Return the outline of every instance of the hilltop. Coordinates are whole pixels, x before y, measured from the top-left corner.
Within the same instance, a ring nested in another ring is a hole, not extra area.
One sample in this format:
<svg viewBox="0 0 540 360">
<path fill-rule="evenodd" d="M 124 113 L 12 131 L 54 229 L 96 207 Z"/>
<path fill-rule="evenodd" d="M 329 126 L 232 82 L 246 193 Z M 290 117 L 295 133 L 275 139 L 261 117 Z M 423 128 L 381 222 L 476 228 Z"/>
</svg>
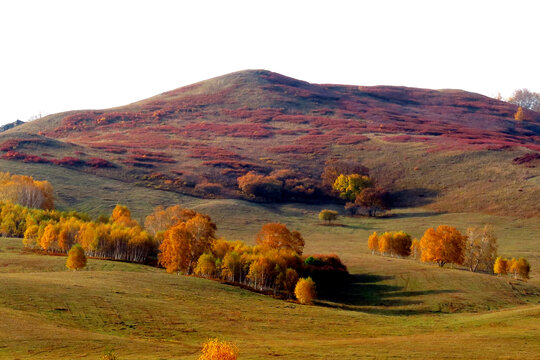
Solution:
<svg viewBox="0 0 540 360">
<path fill-rule="evenodd" d="M 68 169 L 143 186 L 202 197 L 223 198 L 243 198 L 237 186 L 237 178 L 250 171 L 267 174 L 277 170 L 290 170 L 288 180 L 297 193 L 290 200 L 309 201 L 312 193 L 320 184 L 320 176 L 327 160 L 356 160 L 369 167 L 371 176 L 392 192 L 396 206 L 422 205 L 441 211 L 474 211 L 525 216 L 539 216 L 540 176 L 538 154 L 540 150 L 540 113 L 526 111 L 524 121 L 514 122 L 515 105 L 461 90 L 434 90 L 386 86 L 357 86 L 313 84 L 263 70 L 248 70 L 222 76 L 170 91 L 132 104 L 110 109 L 73 111 L 51 115 L 16 127 L 0 134 L 0 154 L 4 171 L 16 168 L 21 173 L 21 165 L 32 163 L 39 167 L 56 169 L 60 174 Z M 68 184 L 76 190 L 62 200 L 76 207 L 81 203 L 76 189 L 85 185 Z"/>
</svg>

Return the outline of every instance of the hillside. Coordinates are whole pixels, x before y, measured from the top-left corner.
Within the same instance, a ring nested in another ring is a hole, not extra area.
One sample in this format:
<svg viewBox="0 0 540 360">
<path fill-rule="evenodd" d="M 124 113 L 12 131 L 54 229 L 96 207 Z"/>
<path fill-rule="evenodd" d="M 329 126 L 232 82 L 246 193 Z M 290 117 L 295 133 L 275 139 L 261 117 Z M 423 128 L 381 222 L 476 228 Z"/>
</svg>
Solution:
<svg viewBox="0 0 540 360">
<path fill-rule="evenodd" d="M 249 70 L 226 75 L 167 92 L 145 100 L 113 109 L 76 111 L 51 115 L 17 127 L 0 134 L 0 155 L 4 160 L 2 170 L 20 169 L 19 164 L 35 164 L 39 167 L 65 168 L 134 184 L 203 197 L 222 198 L 242 198 L 235 179 L 251 170 L 265 175 L 277 170 L 289 170 L 286 181 L 290 189 L 290 201 L 312 201 L 320 186 L 320 174 L 328 160 L 357 160 L 370 168 L 373 178 L 392 192 L 397 206 L 424 205 L 440 211 L 469 211 L 526 216 L 540 216 L 540 205 L 536 199 L 540 197 L 540 113 L 526 112 L 524 121 L 518 123 L 512 119 L 517 106 L 479 95 L 457 90 L 436 90 L 383 86 L 372 87 L 312 84 L 262 70 Z M 76 204 L 79 191 L 75 188 L 68 202 Z"/>
</svg>

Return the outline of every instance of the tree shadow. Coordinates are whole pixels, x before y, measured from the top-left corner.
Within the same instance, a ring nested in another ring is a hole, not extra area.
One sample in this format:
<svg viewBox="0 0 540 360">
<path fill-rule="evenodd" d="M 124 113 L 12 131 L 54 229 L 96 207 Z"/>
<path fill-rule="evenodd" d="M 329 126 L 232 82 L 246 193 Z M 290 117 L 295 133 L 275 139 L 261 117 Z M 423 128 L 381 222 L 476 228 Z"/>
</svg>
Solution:
<svg viewBox="0 0 540 360">
<path fill-rule="evenodd" d="M 356 274 L 351 276 L 352 280 L 347 287 L 339 291 L 329 291 L 320 293 L 317 304 L 321 306 L 386 315 L 415 315 L 429 313 L 433 313 L 434 310 L 420 307 L 423 303 L 418 297 L 426 295 L 442 294 L 447 293 L 455 293 L 459 291 L 455 290 L 435 290 L 407 291 L 401 286 L 382 284 L 381 282 L 395 279 L 395 276 L 383 276 L 371 274 Z M 412 309 L 403 308 L 403 307 L 417 305 L 419 307 Z"/>
<path fill-rule="evenodd" d="M 424 206 L 429 204 L 433 202 L 438 193 L 436 190 L 424 188 L 414 188 L 410 189 L 406 189 L 390 193 L 390 197 L 392 200 L 392 208 L 404 208 L 409 207 Z"/>
<path fill-rule="evenodd" d="M 395 218 L 409 218 L 428 217 L 442 215 L 442 214 L 446 214 L 446 212 L 428 211 L 422 211 L 422 212 L 402 213 L 393 214 L 388 217 Z"/>
</svg>

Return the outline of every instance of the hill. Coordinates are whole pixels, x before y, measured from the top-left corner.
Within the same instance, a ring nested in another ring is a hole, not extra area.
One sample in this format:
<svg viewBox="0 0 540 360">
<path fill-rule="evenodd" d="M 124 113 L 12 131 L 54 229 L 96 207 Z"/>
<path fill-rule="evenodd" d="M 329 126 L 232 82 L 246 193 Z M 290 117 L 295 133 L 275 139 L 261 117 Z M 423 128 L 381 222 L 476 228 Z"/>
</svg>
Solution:
<svg viewBox="0 0 540 360">
<path fill-rule="evenodd" d="M 26 122 L 24 122 L 20 120 L 17 120 L 11 123 L 8 123 L 4 125 L 0 126 L 0 133 L 8 130 L 17 126 L 24 124 Z"/>
<path fill-rule="evenodd" d="M 480 211 L 489 213 L 540 216 L 540 175 L 538 155 L 540 148 L 540 114 L 527 110 L 524 122 L 513 121 L 516 106 L 480 95 L 457 90 L 436 90 L 383 86 L 372 87 L 312 84 L 262 70 L 249 70 L 226 75 L 167 92 L 139 102 L 111 109 L 75 111 L 51 115 L 17 127 L 0 134 L 0 156 L 7 161 L 4 170 L 11 170 L 11 163 L 36 164 L 40 167 L 66 168 L 136 185 L 203 197 L 244 198 L 237 186 L 237 178 L 252 170 L 263 175 L 284 169 L 289 201 L 323 201 L 325 196 L 315 196 L 321 186 L 320 176 L 327 161 L 338 160 L 359 161 L 370 168 L 371 176 L 392 192 L 396 206 L 424 205 L 440 211 Z M 72 191 L 75 201 L 79 191 Z"/>
</svg>

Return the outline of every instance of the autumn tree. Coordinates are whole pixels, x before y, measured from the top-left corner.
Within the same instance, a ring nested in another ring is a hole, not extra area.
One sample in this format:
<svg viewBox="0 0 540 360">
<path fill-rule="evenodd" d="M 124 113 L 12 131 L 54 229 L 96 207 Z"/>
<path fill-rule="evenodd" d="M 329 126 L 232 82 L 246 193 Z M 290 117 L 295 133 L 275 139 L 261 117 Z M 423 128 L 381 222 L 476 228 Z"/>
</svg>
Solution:
<svg viewBox="0 0 540 360">
<path fill-rule="evenodd" d="M 357 174 L 350 174 L 348 175 L 342 174 L 338 176 L 333 185 L 333 189 L 338 192 L 340 197 L 345 200 L 355 201 L 357 195 L 360 194 L 363 189 L 373 186 L 373 182 L 368 176 Z"/>
<path fill-rule="evenodd" d="M 29 176 L 17 175 L 12 175 L 9 173 L 4 173 L 0 172 L 0 201 L 9 201 L 31 208 L 38 208 L 48 210 L 52 210 L 54 207 L 54 203 L 53 186 L 47 181 L 38 181 Z"/>
<path fill-rule="evenodd" d="M 190 209 L 185 209 L 178 205 L 166 207 L 158 206 L 154 208 L 153 212 L 146 217 L 144 223 L 145 228 L 153 235 L 157 234 L 164 231 L 180 222 L 184 222 L 194 217 L 198 213 Z"/>
<path fill-rule="evenodd" d="M 464 264 L 468 267 L 470 271 L 475 272 L 479 270 L 490 271 L 493 269 L 494 263 L 497 257 L 497 239 L 492 226 L 488 225 L 481 228 L 477 227 L 471 227 L 466 230 L 466 244 L 464 252 Z"/>
<path fill-rule="evenodd" d="M 525 88 L 521 89 L 515 90 L 511 96 L 507 101 L 511 103 L 523 108 L 535 111 L 540 111 L 540 94 L 532 92 Z"/>
<path fill-rule="evenodd" d="M 497 257 L 494 264 L 493 272 L 498 275 L 507 275 L 508 273 L 508 260 L 504 258 L 500 257 Z"/>
<path fill-rule="evenodd" d="M 376 251 L 379 251 L 379 241 L 377 232 L 375 232 L 371 234 L 368 239 L 368 247 L 371 251 L 373 255 Z"/>
<path fill-rule="evenodd" d="M 420 259 L 422 251 L 421 250 L 420 241 L 416 238 L 412 240 L 412 241 L 410 249 L 411 256 L 416 260 Z"/>
<path fill-rule="evenodd" d="M 517 121 L 523 121 L 524 119 L 524 115 L 523 108 L 520 106 L 514 115 L 514 119 Z"/>
<path fill-rule="evenodd" d="M 209 217 L 201 214 L 198 214 L 186 222 L 182 222 L 168 229 L 164 234 L 163 241 L 159 248 L 160 252 L 158 259 L 160 265 L 164 266 L 168 272 L 177 272 L 182 271 L 191 274 L 200 256 L 211 249 L 215 236 L 216 227 Z"/>
<path fill-rule="evenodd" d="M 66 265 L 67 268 L 73 270 L 77 270 L 85 267 L 87 262 L 87 259 L 83 249 L 79 244 L 75 244 L 69 251 L 67 260 Z"/>
<path fill-rule="evenodd" d="M 325 167 L 321 176 L 323 185 L 327 188 L 332 189 L 335 182 L 338 177 L 343 174 L 347 175 L 352 174 L 358 174 L 362 176 L 369 176 L 369 169 L 360 163 L 353 161 L 334 161 L 330 160 L 326 162 Z"/>
<path fill-rule="evenodd" d="M 213 277 L 216 272 L 216 259 L 212 253 L 203 253 L 199 258 L 196 266 L 194 271 L 197 275 L 209 277 Z"/>
<path fill-rule="evenodd" d="M 320 220 L 325 221 L 330 224 L 331 222 L 336 220 L 338 217 L 338 212 L 333 210 L 323 209 L 319 214 L 318 216 Z"/>
<path fill-rule="evenodd" d="M 411 247 L 412 240 L 410 235 L 402 231 L 397 232 L 386 232 L 380 235 L 377 240 L 378 245 L 378 249 L 381 254 L 387 254 L 393 256 L 405 257 L 410 255 Z M 378 236 L 375 232 L 373 235 Z M 368 246 L 369 244 L 369 238 L 368 240 Z M 372 239 L 374 243 L 375 239 Z M 375 246 L 375 243 L 372 244 Z"/>
<path fill-rule="evenodd" d="M 389 197 L 388 193 L 384 189 L 380 187 L 368 187 L 361 190 L 356 196 L 354 202 L 355 205 L 366 209 L 368 216 L 375 216 L 379 213 L 390 209 L 388 197 Z"/>
<path fill-rule="evenodd" d="M 199 360 L 237 360 L 239 352 L 237 346 L 231 342 L 221 341 L 218 339 L 213 339 L 208 341 L 203 345 L 201 357 L 200 355 Z"/>
<path fill-rule="evenodd" d="M 263 225 L 256 238 L 256 243 L 262 247 L 279 249 L 280 248 L 284 248 L 292 250 L 301 256 L 305 244 L 304 240 L 298 231 L 290 231 L 284 224 L 276 223 L 268 223 Z"/>
<path fill-rule="evenodd" d="M 530 267 L 530 265 L 528 261 L 524 258 L 520 258 L 517 260 L 513 259 L 511 264 L 510 267 L 510 272 L 515 276 L 513 277 L 517 279 L 518 277 L 524 280 L 525 280 L 529 279 Z"/>
<path fill-rule="evenodd" d="M 314 281 L 309 277 L 307 278 L 303 278 L 298 281 L 295 288 L 295 295 L 298 301 L 302 304 L 311 304 L 313 299 L 316 297 L 316 287 Z"/>
<path fill-rule="evenodd" d="M 264 176 L 251 171 L 237 179 L 238 186 L 243 193 L 250 196 L 264 198 L 270 200 L 279 200 L 281 197 L 283 182 L 272 176 Z"/>
<path fill-rule="evenodd" d="M 464 252 L 466 244 L 466 236 L 462 235 L 456 228 L 445 225 L 439 225 L 436 230 L 431 228 L 426 231 L 420 241 L 420 246 L 422 251 L 421 260 L 425 262 L 436 262 L 441 268 L 447 263 L 463 264 L 464 260 Z"/>
</svg>

